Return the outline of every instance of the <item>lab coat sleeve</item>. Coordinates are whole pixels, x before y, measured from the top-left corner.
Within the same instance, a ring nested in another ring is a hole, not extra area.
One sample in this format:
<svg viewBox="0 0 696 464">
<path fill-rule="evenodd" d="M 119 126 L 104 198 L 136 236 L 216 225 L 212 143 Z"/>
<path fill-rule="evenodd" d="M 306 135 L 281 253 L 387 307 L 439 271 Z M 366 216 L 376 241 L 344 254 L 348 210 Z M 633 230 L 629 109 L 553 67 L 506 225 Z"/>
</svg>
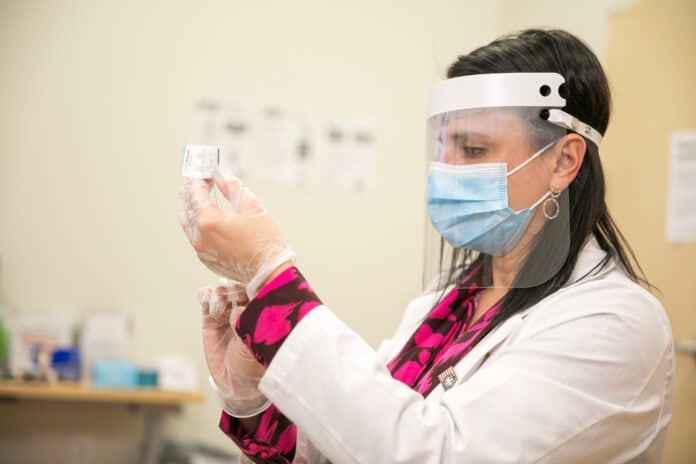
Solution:
<svg viewBox="0 0 696 464">
<path fill-rule="evenodd" d="M 427 399 L 393 378 L 371 347 L 337 318 L 325 305 L 316 308 L 293 329 L 273 358 L 259 388 L 290 417 L 316 450 L 335 464 L 542 462 L 584 463 L 589 462 L 626 462 L 665 424 L 655 424 L 666 402 L 662 393 L 671 344 L 669 330 L 658 303 L 635 292 L 616 292 L 611 284 L 587 297 L 584 292 L 592 293 L 591 287 L 551 301 L 533 315 L 538 320 L 487 361 L 476 373 L 447 392 L 436 391 Z M 314 457 L 307 462 L 325 462 Z M 305 462 L 299 455 L 294 462 Z"/>
</svg>

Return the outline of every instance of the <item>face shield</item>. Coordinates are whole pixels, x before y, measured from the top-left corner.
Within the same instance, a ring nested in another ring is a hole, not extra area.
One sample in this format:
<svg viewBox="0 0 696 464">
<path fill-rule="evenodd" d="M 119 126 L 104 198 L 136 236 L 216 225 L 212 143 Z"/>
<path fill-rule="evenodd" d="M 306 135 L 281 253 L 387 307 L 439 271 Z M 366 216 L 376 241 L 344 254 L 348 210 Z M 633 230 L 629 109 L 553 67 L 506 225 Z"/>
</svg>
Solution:
<svg viewBox="0 0 696 464">
<path fill-rule="evenodd" d="M 566 101 L 560 94 L 564 78 L 558 73 L 511 73 L 466 76 L 442 81 L 434 87 L 429 96 L 427 114 L 427 210 L 424 284 L 436 279 L 439 284 L 471 285 L 473 278 L 478 286 L 487 287 L 522 288 L 533 287 L 549 280 L 558 272 L 566 259 L 569 246 L 569 213 L 567 192 L 552 184 L 552 176 L 561 148 L 559 141 L 568 129 L 576 131 L 598 144 L 601 137 L 595 130 L 562 111 Z"/>
</svg>

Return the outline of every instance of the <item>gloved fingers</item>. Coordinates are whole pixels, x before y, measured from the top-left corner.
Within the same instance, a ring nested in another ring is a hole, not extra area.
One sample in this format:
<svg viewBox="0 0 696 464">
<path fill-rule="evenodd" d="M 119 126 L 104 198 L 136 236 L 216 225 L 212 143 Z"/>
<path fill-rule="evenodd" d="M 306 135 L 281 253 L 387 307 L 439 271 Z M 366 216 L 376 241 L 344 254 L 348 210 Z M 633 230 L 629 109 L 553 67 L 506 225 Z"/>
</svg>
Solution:
<svg viewBox="0 0 696 464">
<path fill-rule="evenodd" d="M 235 331 L 237 320 L 245 308 L 246 307 L 240 306 L 236 306 L 230 311 L 229 320 L 229 324 L 233 331 L 234 329 Z"/>
<path fill-rule="evenodd" d="M 219 166 L 213 170 L 213 181 L 222 194 L 229 202 L 235 212 L 239 213 L 238 199 L 241 191 L 244 185 L 240 178 L 235 177 L 229 169 Z"/>
<path fill-rule="evenodd" d="M 203 212 L 207 210 L 219 211 L 214 203 L 210 198 L 210 192 L 212 188 L 212 181 L 205 179 L 192 179 L 188 178 L 184 183 L 180 189 L 179 196 L 184 206 L 184 215 L 186 219 L 190 221 L 198 216 Z"/>
<path fill-rule="evenodd" d="M 247 306 L 248 305 L 250 301 L 247 295 L 246 290 L 246 286 L 242 284 L 237 284 L 236 288 L 238 297 L 238 304 L 243 306 Z"/>
<path fill-rule="evenodd" d="M 226 379 L 227 364 L 226 361 L 228 357 L 227 353 L 230 349 L 230 345 L 235 343 L 233 338 L 237 335 L 228 323 L 228 313 L 223 313 L 225 317 L 218 317 L 215 315 L 209 315 L 203 316 L 202 338 L 205 357 L 210 373 L 217 379 Z"/>
<path fill-rule="evenodd" d="M 204 328 L 209 328 L 222 325 L 226 325 L 229 315 L 223 312 L 232 308 L 231 306 L 226 298 L 222 297 L 212 287 L 202 287 L 197 293 L 197 297 L 201 306 L 202 312 L 204 319 Z"/>
<path fill-rule="evenodd" d="M 197 293 L 197 298 L 201 306 L 202 312 L 204 316 L 209 314 L 210 310 L 210 302 L 212 291 L 213 291 L 211 287 L 204 287 L 199 289 Z"/>
<path fill-rule="evenodd" d="M 218 250 L 211 244 L 218 235 L 220 225 L 225 216 L 209 197 L 212 182 L 201 179 L 193 179 L 182 187 L 182 197 L 184 201 L 184 211 L 178 219 L 182 228 L 201 261 L 212 270 L 220 275 L 225 275 L 225 269 L 221 264 L 218 255 Z M 220 272 L 212 267 L 221 267 Z"/>
<path fill-rule="evenodd" d="M 200 233 L 195 218 L 191 218 L 189 214 L 183 213 L 178 216 L 178 221 L 187 238 L 191 244 L 200 240 Z"/>
<path fill-rule="evenodd" d="M 190 189 L 190 185 L 193 181 L 195 179 L 191 178 L 188 178 L 188 177 L 184 179 L 184 183 L 182 185 L 179 190 L 179 198 L 182 203 L 186 203 L 188 201 L 187 196 Z"/>
<path fill-rule="evenodd" d="M 245 215 L 264 215 L 268 211 L 264 208 L 259 199 L 240 179 L 236 177 L 227 169 L 223 167 L 217 167 L 213 172 L 213 176 L 214 183 L 231 205 L 234 212 Z"/>
<path fill-rule="evenodd" d="M 182 227 L 202 263 L 216 274 L 246 283 L 250 282 L 262 265 L 273 260 L 271 264 L 275 266 L 275 259 L 287 246 L 259 200 L 242 182 L 223 169 L 214 171 L 214 183 L 230 201 L 238 212 L 225 214 L 214 205 L 209 196 L 212 182 L 198 179 L 187 181 L 182 188 L 181 195 L 185 205 L 184 213 L 178 218 Z M 217 303 L 213 304 L 212 295 L 209 309 L 209 313 L 217 313 L 221 309 L 227 307 L 222 294 L 218 291 Z M 228 295 L 226 299 L 234 304 L 238 302 L 239 297 Z"/>
<path fill-rule="evenodd" d="M 232 302 L 233 306 L 245 306 L 250 302 L 246 293 L 246 285 L 231 279 L 223 277 L 218 280 L 216 292 L 221 295 L 225 295 L 230 302 Z"/>
<path fill-rule="evenodd" d="M 217 213 L 222 214 L 210 197 L 210 192 L 213 184 L 208 180 L 204 179 L 193 179 L 186 181 L 180 190 L 180 194 L 184 207 L 184 217 L 190 222 L 196 221 L 201 216 L 205 214 Z"/>
<path fill-rule="evenodd" d="M 219 211 L 210 199 L 209 194 L 211 186 L 210 182 L 202 179 L 197 179 L 187 178 L 179 192 L 179 196 L 184 206 L 184 212 L 178 216 L 178 220 L 189 241 L 193 244 L 200 241 L 200 233 L 198 225 L 198 217 L 202 211 Z"/>
<path fill-rule="evenodd" d="M 232 385 L 256 385 L 264 375 L 266 371 L 264 366 L 255 359 L 244 345 L 237 353 L 233 353 L 225 358 L 225 365 L 228 378 L 228 382 Z"/>
<path fill-rule="evenodd" d="M 222 311 L 230 311 L 231 326 L 234 326 L 236 319 L 239 315 L 244 310 L 245 306 L 241 306 L 241 302 L 247 299 L 244 290 L 238 290 L 234 288 L 230 288 L 225 286 L 217 286 L 211 296 L 210 310 L 211 314 L 219 315 Z"/>
<path fill-rule="evenodd" d="M 224 303 L 226 309 L 231 309 L 237 315 L 241 313 L 241 309 L 247 305 L 249 301 L 246 292 L 246 286 L 238 282 L 223 277 L 219 279 L 215 292 L 220 301 Z M 235 311 L 236 309 L 241 307 L 240 311 Z"/>
<path fill-rule="evenodd" d="M 213 294 L 213 297 L 211 298 L 210 313 L 213 315 L 218 315 L 228 309 L 232 306 L 225 296 L 221 296 L 217 294 Z"/>
<path fill-rule="evenodd" d="M 228 291 L 228 297 L 235 302 L 234 306 L 247 306 L 249 302 L 246 292 L 246 285 L 236 281 L 225 278 Z M 219 280 L 222 282 L 223 278 Z"/>
<path fill-rule="evenodd" d="M 215 208 L 217 209 L 210 197 L 210 193 L 212 186 L 211 181 L 204 179 L 194 179 L 189 182 L 185 182 L 184 187 L 184 203 L 187 209 L 191 208 L 198 214 L 203 210 L 209 208 Z"/>
</svg>

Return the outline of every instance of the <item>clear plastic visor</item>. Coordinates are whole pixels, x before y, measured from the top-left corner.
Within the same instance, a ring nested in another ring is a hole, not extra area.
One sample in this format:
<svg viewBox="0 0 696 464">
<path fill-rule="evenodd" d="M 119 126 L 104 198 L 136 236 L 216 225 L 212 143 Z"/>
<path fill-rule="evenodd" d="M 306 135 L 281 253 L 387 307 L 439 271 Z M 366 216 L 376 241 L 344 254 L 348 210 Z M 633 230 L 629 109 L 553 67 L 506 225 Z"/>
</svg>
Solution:
<svg viewBox="0 0 696 464">
<path fill-rule="evenodd" d="M 567 192 L 554 185 L 552 176 L 562 148 L 560 139 L 566 134 L 565 130 L 543 119 L 542 107 L 489 107 L 458 110 L 434 115 L 427 120 L 426 207 L 425 259 L 424 284 L 430 288 L 450 285 L 504 288 L 528 288 L 542 284 L 555 276 L 567 258 L 569 239 L 569 213 Z"/>
</svg>

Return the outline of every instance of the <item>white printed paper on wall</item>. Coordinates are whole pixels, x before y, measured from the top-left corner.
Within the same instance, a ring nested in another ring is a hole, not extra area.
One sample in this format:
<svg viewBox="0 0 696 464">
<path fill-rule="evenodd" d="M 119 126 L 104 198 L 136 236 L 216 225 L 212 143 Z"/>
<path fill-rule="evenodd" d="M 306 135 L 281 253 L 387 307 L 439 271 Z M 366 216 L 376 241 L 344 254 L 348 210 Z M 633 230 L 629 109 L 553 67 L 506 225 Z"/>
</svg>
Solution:
<svg viewBox="0 0 696 464">
<path fill-rule="evenodd" d="M 240 106 L 226 105 L 221 107 L 218 117 L 218 140 L 217 144 L 220 148 L 220 165 L 231 170 L 234 175 L 241 178 L 245 178 L 248 173 L 248 166 L 251 155 L 251 145 L 252 113 L 250 109 Z"/>
<path fill-rule="evenodd" d="M 670 144 L 670 163 L 669 172 L 666 235 L 669 242 L 696 242 L 696 130 L 672 133 Z"/>
<path fill-rule="evenodd" d="M 257 173 L 260 177 L 280 185 L 289 186 L 303 186 L 314 182 L 314 165 L 312 161 L 312 141 L 310 123 L 307 117 L 299 113 L 286 111 L 278 109 L 268 109 L 262 114 L 259 130 L 259 160 Z"/>
<path fill-rule="evenodd" d="M 243 178 L 247 175 L 251 146 L 252 112 L 249 108 L 239 105 L 225 104 L 215 101 L 202 101 L 196 107 L 192 118 L 193 132 L 193 140 L 196 144 L 213 146 L 220 148 L 220 165 L 229 169 L 238 177 Z"/>
<path fill-rule="evenodd" d="M 185 144 L 211 146 L 219 149 L 219 164 L 231 170 L 234 175 L 246 180 L 257 178 L 285 187 L 301 187 L 310 186 L 359 193 L 373 190 L 375 186 L 377 147 L 377 125 L 372 118 L 361 115 L 345 115 L 326 119 L 320 126 L 304 112 L 273 107 L 260 111 L 256 108 L 209 99 L 200 101 L 194 108 L 192 119 L 192 136 Z"/>
<path fill-rule="evenodd" d="M 376 160 L 377 130 L 375 122 L 367 118 L 351 117 L 328 119 L 324 129 L 324 150 L 328 172 L 328 183 L 329 187 L 358 192 L 368 191 L 374 188 L 375 168 Z"/>
</svg>

